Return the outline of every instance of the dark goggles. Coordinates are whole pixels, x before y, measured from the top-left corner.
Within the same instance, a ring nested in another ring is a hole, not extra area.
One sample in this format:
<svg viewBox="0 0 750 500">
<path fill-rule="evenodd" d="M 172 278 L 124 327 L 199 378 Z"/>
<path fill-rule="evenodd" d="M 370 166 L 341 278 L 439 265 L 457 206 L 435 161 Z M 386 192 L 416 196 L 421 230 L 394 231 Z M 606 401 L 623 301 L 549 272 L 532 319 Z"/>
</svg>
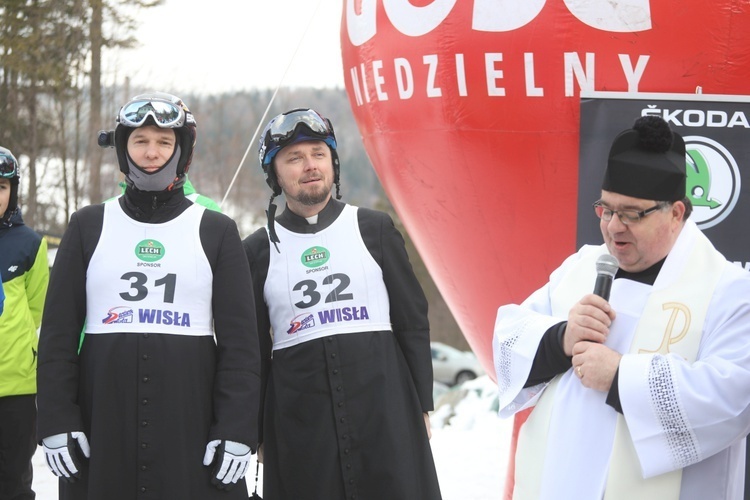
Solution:
<svg viewBox="0 0 750 500">
<path fill-rule="evenodd" d="M 0 177 L 5 178 L 11 178 L 15 177 L 18 173 L 18 164 L 15 158 L 11 154 L 3 152 L 0 152 Z"/>
<path fill-rule="evenodd" d="M 180 106 L 174 103 L 164 100 L 136 100 L 128 103 L 121 108 L 118 118 L 118 122 L 126 126 L 136 128 L 142 126 L 149 116 L 152 117 L 156 125 L 161 128 L 178 128 L 183 126 L 186 121 L 186 114 L 184 109 Z"/>
<path fill-rule="evenodd" d="M 336 143 L 333 129 L 329 121 L 313 110 L 307 109 L 296 109 L 280 115 L 267 126 L 262 137 L 262 146 L 260 152 L 262 166 L 269 165 L 276 153 L 301 132 L 310 138 L 323 140 L 335 149 Z"/>
<path fill-rule="evenodd" d="M 306 125 L 308 129 L 314 133 L 322 136 L 326 136 L 332 134 L 331 128 L 327 120 L 314 111 L 305 109 L 297 109 L 281 115 L 271 123 L 267 132 L 270 141 L 276 143 L 282 143 L 292 138 L 300 124 Z"/>
</svg>

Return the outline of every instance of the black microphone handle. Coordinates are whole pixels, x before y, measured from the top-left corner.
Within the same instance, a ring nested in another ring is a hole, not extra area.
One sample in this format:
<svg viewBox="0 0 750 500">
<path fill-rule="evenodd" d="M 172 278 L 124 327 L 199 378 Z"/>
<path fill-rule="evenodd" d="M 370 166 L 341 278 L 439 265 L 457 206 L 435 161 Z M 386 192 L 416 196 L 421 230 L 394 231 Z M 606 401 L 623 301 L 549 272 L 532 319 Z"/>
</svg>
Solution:
<svg viewBox="0 0 750 500">
<path fill-rule="evenodd" d="M 609 275 L 600 273 L 597 276 L 593 293 L 596 295 L 601 297 L 608 301 L 609 299 L 612 284 L 613 280 L 613 277 Z"/>
</svg>

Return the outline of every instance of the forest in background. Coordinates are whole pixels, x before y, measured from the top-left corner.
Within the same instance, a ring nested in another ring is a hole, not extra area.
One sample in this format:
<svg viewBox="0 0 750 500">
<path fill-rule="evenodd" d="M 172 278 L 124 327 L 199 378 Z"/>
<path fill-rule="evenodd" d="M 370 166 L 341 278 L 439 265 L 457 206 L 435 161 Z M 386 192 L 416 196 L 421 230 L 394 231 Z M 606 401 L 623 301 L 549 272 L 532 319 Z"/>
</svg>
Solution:
<svg viewBox="0 0 750 500">
<path fill-rule="evenodd" d="M 112 130 L 119 107 L 138 93 L 158 90 L 181 96 L 193 113 L 198 125 L 197 144 L 189 175 L 198 192 L 221 202 L 233 184 L 221 209 L 236 221 L 243 237 L 265 223 L 265 211 L 271 194 L 258 163 L 256 129 L 276 114 L 298 107 L 312 107 L 333 121 L 341 164 L 341 192 L 343 201 L 389 212 L 405 237 L 410 258 L 429 301 L 432 338 L 465 350 L 470 348 L 385 194 L 366 153 L 344 89 L 295 88 L 278 91 L 265 119 L 261 119 L 274 93 L 269 89 L 207 95 L 192 95 L 177 88 L 132 88 L 127 77 L 107 80 L 101 71 L 102 50 L 128 50 L 136 41 L 119 35 L 134 24 L 133 7 L 148 8 L 159 4 L 161 0 L 4 0 L 0 5 L 0 145 L 11 149 L 22 164 L 22 187 L 19 199 L 26 223 L 54 243 L 64 231 L 72 212 L 90 203 L 98 203 L 119 193 L 120 174 L 113 149 L 102 149 L 96 144 L 99 130 Z M 275 202 L 283 208 L 283 195 Z M 238 174 L 238 166 L 248 152 Z"/>
</svg>

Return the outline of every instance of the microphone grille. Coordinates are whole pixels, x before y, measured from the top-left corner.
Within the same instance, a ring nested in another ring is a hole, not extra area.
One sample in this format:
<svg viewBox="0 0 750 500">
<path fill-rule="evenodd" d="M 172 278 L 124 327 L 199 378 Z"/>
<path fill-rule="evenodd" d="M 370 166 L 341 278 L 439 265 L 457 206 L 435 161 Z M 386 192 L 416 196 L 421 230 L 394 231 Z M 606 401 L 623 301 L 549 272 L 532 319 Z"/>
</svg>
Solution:
<svg viewBox="0 0 750 500">
<path fill-rule="evenodd" d="M 596 265 L 597 273 L 602 274 L 606 274 L 614 277 L 619 267 L 619 263 L 617 259 L 613 256 L 609 254 L 602 254 L 597 260 Z"/>
</svg>

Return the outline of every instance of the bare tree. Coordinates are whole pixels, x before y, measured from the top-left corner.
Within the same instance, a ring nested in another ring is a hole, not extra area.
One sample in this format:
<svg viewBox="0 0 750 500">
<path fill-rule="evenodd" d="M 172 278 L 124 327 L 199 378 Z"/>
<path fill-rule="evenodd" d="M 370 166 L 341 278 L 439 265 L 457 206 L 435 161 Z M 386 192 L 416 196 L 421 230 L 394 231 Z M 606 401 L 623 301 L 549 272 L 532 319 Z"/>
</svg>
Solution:
<svg viewBox="0 0 750 500">
<path fill-rule="evenodd" d="M 46 216 L 39 218 L 41 214 L 38 197 L 38 165 L 40 158 L 59 155 L 56 146 L 56 123 L 53 102 L 60 96 L 70 93 L 74 82 L 72 68 L 77 68 L 86 51 L 86 40 L 80 28 L 81 0 L 15 0 L 5 2 L 0 8 L 0 70 L 2 74 L 0 86 L 0 139 L 3 145 L 11 148 L 17 156 L 26 155 L 28 159 L 23 173 L 26 178 L 27 194 L 24 200 L 26 221 L 31 225 L 46 224 Z"/>
<path fill-rule="evenodd" d="M 108 2 L 104 0 L 88 0 L 91 11 L 91 21 L 89 34 L 91 57 L 89 110 L 90 110 L 87 149 L 87 165 L 89 173 L 89 198 L 91 202 L 96 203 L 103 200 L 102 193 L 101 174 L 103 151 L 97 144 L 97 134 L 105 125 L 102 120 L 102 51 L 103 47 L 114 48 L 129 48 L 134 46 L 135 42 L 133 36 L 116 37 L 114 33 L 118 27 L 120 32 L 131 33 L 135 24 L 134 12 L 142 8 L 149 8 L 162 4 L 164 0 L 113 0 Z M 106 36 L 103 30 L 105 22 L 112 28 L 112 34 Z"/>
<path fill-rule="evenodd" d="M 90 114 L 88 132 L 87 152 L 89 176 L 89 193 L 90 201 L 94 203 L 102 201 L 101 186 L 101 174 L 102 150 L 98 146 L 95 133 L 102 128 L 101 111 L 102 106 L 101 91 L 101 52 L 104 41 L 102 32 L 103 18 L 103 0 L 89 0 L 91 9 L 91 20 L 89 36 L 91 51 L 90 94 L 89 108 Z"/>
</svg>

